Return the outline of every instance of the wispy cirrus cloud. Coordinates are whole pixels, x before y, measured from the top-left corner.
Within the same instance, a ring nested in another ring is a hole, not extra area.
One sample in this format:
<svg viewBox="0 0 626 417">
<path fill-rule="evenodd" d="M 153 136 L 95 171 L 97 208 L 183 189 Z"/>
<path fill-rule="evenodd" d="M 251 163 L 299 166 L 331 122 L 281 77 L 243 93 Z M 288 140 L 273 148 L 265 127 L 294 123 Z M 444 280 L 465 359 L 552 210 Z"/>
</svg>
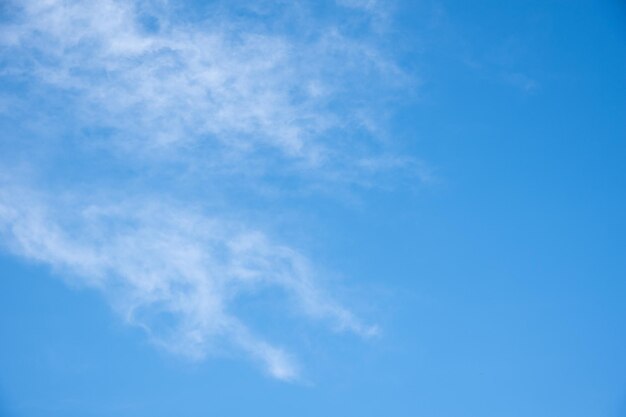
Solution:
<svg viewBox="0 0 626 417">
<path fill-rule="evenodd" d="M 252 6 L 218 2 L 200 12 L 206 17 L 191 19 L 169 2 L 104 0 L 89 2 L 69 0 L 42 0 L 8 4 L 9 13 L 0 26 L 2 104 L 0 115 L 17 129 L 3 138 L 3 149 L 12 149 L 1 161 L 5 172 L 0 195 L 0 228 L 2 244 L 16 254 L 48 265 L 71 282 L 101 291 L 124 319 L 145 329 L 153 342 L 168 349 L 197 359 L 221 351 L 241 351 L 258 362 L 274 377 L 291 381 L 299 376 L 296 356 L 264 338 L 235 308 L 249 295 L 262 295 L 267 287 L 280 291 L 279 304 L 298 316 L 327 323 L 330 327 L 367 337 L 376 333 L 376 327 L 364 324 L 320 285 L 314 262 L 237 215 L 239 202 L 228 197 L 243 176 L 255 188 L 278 186 L 268 173 L 318 183 L 372 185 L 380 174 L 400 168 L 426 180 L 428 173 L 417 160 L 394 154 L 380 135 L 379 117 L 392 89 L 408 83 L 408 78 L 376 44 L 375 37 L 349 35 L 338 21 L 315 17 L 314 3 L 259 2 Z M 201 190 L 211 185 L 212 197 L 226 202 L 207 210 L 206 194 L 178 193 L 182 185 Z M 342 2 L 362 13 L 381 13 L 379 2 Z M 27 181 L 16 173 L 25 168 L 37 180 Z M 67 175 L 67 165 L 76 166 L 77 175 Z M 190 175 L 188 169 L 199 166 L 203 169 Z M 234 180 L 222 182 L 224 173 Z"/>
<path fill-rule="evenodd" d="M 146 8 L 146 3 L 105 0 L 95 2 L 59 1 L 26 2 L 18 23 L 4 26 L 1 37 L 8 59 L 5 71 L 72 94 L 66 105 L 76 107 L 77 123 L 111 128 L 116 144 L 134 153 L 205 147 L 208 151 L 203 156 L 209 158 L 216 153 L 250 154 L 262 150 L 277 150 L 283 163 L 290 160 L 310 166 L 355 162 L 377 145 L 374 137 L 357 133 L 370 129 L 375 117 L 363 123 L 362 114 L 382 96 L 381 81 L 398 84 L 407 77 L 373 45 L 345 36 L 337 25 L 331 24 L 306 34 L 258 23 L 256 19 L 230 18 L 224 11 L 192 26 L 179 24 L 161 8 Z M 269 20 L 285 17 L 270 15 Z"/>
<path fill-rule="evenodd" d="M 267 288 L 280 289 L 283 298 L 303 316 L 327 322 L 339 331 L 349 331 L 367 337 L 376 333 L 376 328 L 362 324 L 352 313 L 334 301 L 315 281 L 313 267 L 305 257 L 293 249 L 273 242 L 261 232 L 232 221 L 210 216 L 191 209 L 145 199 L 103 203 L 87 202 L 85 196 L 56 198 L 31 193 L 27 196 L 23 187 L 16 189 L 5 183 L 0 198 L 0 235 L 13 253 L 51 266 L 69 282 L 102 291 L 119 313 L 129 322 L 145 329 L 154 342 L 170 350 L 195 358 L 203 358 L 208 353 L 231 348 L 247 353 L 262 364 L 272 376 L 288 380 L 297 377 L 297 363 L 289 354 L 259 337 L 230 310 L 242 295 L 255 293 Z"/>
</svg>

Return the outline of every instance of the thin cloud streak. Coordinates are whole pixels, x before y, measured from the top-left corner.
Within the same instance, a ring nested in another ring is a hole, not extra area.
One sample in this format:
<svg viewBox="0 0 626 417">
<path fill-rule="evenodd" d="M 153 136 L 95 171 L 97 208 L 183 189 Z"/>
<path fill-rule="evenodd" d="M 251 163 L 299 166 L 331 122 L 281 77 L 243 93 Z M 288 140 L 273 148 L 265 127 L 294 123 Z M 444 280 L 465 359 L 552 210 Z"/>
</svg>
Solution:
<svg viewBox="0 0 626 417">
<path fill-rule="evenodd" d="M 148 29 L 141 23 L 142 15 L 137 3 L 108 0 L 93 2 L 50 0 L 25 3 L 20 24 L 6 25 L 0 38 L 8 53 L 19 57 L 9 61 L 8 70 L 19 76 L 32 77 L 44 85 L 72 92 L 76 102 L 69 104 L 81 108 L 79 123 L 114 128 L 116 145 L 134 153 L 167 152 L 201 144 L 209 148 L 206 158 L 222 149 L 245 155 L 265 149 L 276 149 L 280 154 L 282 163 L 293 159 L 310 167 L 337 163 L 337 159 L 359 159 L 373 144 L 360 135 L 357 141 L 349 131 L 370 129 L 358 120 L 362 100 L 374 100 L 380 89 L 368 96 L 368 91 L 385 81 L 406 79 L 405 74 L 371 45 L 346 37 L 334 26 L 302 39 L 261 27 L 250 29 L 238 22 L 210 21 L 190 26 L 172 24 L 166 14 L 157 15 L 158 29 Z M 347 155 L 345 149 L 350 149 L 355 155 Z M 344 108 L 338 115 L 337 106 Z"/>
<path fill-rule="evenodd" d="M 230 310 L 242 295 L 260 292 L 265 288 L 276 288 L 299 309 L 298 313 L 309 318 L 328 322 L 335 328 L 368 337 L 376 333 L 376 329 L 362 324 L 347 310 L 332 300 L 314 281 L 312 267 L 305 257 L 291 248 L 274 243 L 262 233 L 218 218 L 210 218 L 190 210 L 148 201 L 123 202 L 112 206 L 85 203 L 66 198 L 45 201 L 41 196 L 16 198 L 16 192 L 5 192 L 0 195 L 0 232 L 3 241 L 9 243 L 9 250 L 20 256 L 52 266 L 57 273 L 76 285 L 102 291 L 125 320 L 144 329 L 156 344 L 193 358 L 202 359 L 209 353 L 232 346 L 258 360 L 273 377 L 289 380 L 296 378 L 298 366 L 290 354 L 255 335 L 253 331 Z M 24 186 L 18 190 L 24 195 Z"/>
<path fill-rule="evenodd" d="M 293 353 L 265 339 L 251 322 L 236 312 L 249 294 L 261 297 L 266 289 L 277 289 L 281 295 L 279 306 L 308 321 L 321 321 L 331 328 L 368 338 L 378 333 L 376 326 L 368 326 L 321 287 L 315 263 L 289 245 L 278 243 L 262 231 L 263 227 L 237 219 L 238 201 L 228 201 L 229 192 L 247 182 L 246 190 L 285 186 L 266 177 L 267 173 L 313 183 L 311 189 L 344 185 L 375 186 L 378 180 L 403 170 L 425 182 L 432 178 L 421 162 L 392 153 L 379 135 L 378 107 L 392 89 L 407 85 L 408 77 L 369 40 L 346 35 L 338 23 L 320 24 L 299 5 L 264 9 L 264 13 L 278 13 L 272 21 L 289 21 L 293 14 L 306 23 L 300 32 L 255 18 L 233 18 L 225 8 L 204 20 L 191 22 L 178 17 L 168 2 L 102 0 L 94 2 L 67 0 L 12 2 L 13 17 L 0 25 L 0 45 L 3 49 L 0 77 L 9 84 L 29 86 L 15 94 L 8 90 L 0 102 L 0 115 L 15 119 L 16 125 L 37 127 L 8 139 L 3 146 L 16 148 L 27 160 L 0 160 L 4 172 L 25 167 L 37 180 L 29 182 L 6 173 L 0 188 L 0 242 L 16 255 L 51 266 L 58 274 L 74 284 L 101 291 L 123 319 L 144 329 L 154 344 L 192 358 L 237 352 L 256 360 L 271 375 L 282 380 L 297 380 L 302 372 Z M 187 188 L 202 190 L 211 184 L 211 197 L 227 201 L 210 213 L 206 196 L 180 195 L 177 186 L 184 183 Z M 343 8 L 382 17 L 381 2 L 343 2 Z M 80 162 L 81 169 L 98 171 L 66 176 L 62 166 L 85 155 L 92 159 Z M 154 186 L 142 171 L 167 171 L 168 182 Z M 120 181 L 108 172 L 110 160 L 132 174 Z M 203 167 L 202 175 L 189 175 L 188 167 Z M 224 171 L 235 180 L 222 183 Z M 61 196 L 50 190 L 65 189 Z M 35 162 L 34 153 L 45 163 Z M 50 99 L 49 108 L 40 102 Z M 83 192 L 91 186 L 94 194 Z"/>
</svg>

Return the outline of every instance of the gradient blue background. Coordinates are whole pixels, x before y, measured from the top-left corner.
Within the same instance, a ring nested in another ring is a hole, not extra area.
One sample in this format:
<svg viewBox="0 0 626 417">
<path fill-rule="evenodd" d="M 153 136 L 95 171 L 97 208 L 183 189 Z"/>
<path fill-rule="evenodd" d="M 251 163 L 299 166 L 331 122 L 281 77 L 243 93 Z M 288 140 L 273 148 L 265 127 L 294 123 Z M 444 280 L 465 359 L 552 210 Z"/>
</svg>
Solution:
<svg viewBox="0 0 626 417">
<path fill-rule="evenodd" d="M 272 380 L 244 361 L 219 359 L 193 364 L 154 349 L 137 329 L 123 326 L 95 292 L 71 289 L 49 270 L 3 255 L 0 261 L 0 415 L 9 417 L 84 416 L 413 416 L 626 417 L 626 5 L 619 1 L 438 2 L 399 2 L 392 31 L 403 67 L 413 70 L 422 82 L 418 96 L 403 97 L 390 125 L 392 135 L 405 145 L 405 151 L 435 166 L 438 180 L 432 185 L 362 192 L 356 205 L 330 198 L 294 198 L 293 207 L 304 206 L 310 218 L 296 234 L 311 237 L 316 255 L 331 270 L 339 271 L 373 300 L 362 300 L 362 309 L 384 329 L 381 337 L 371 341 L 332 336 L 298 348 L 305 353 L 308 383 L 289 384 Z"/>
</svg>

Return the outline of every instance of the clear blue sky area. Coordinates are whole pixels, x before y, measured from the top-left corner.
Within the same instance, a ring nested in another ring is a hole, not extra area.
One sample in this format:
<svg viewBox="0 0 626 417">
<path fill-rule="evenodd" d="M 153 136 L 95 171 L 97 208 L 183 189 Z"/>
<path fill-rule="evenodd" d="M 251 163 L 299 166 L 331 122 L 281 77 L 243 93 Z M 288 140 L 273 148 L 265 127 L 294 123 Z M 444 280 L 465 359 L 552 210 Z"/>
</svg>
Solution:
<svg viewBox="0 0 626 417">
<path fill-rule="evenodd" d="M 0 7 L 0 241 L 0 417 L 175 416 L 626 417 L 626 3 L 619 1 L 327 1 L 291 7 L 277 2 L 183 2 L 175 6 L 140 0 L 124 11 L 115 0 L 106 0 L 100 12 L 73 1 L 30 7 L 9 1 Z"/>
</svg>

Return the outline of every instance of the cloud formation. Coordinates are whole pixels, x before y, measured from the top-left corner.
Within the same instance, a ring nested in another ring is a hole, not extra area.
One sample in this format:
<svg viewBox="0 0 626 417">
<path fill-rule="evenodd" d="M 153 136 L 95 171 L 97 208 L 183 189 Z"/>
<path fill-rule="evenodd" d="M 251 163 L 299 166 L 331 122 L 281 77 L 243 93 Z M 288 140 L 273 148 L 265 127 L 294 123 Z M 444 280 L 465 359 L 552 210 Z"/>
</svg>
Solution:
<svg viewBox="0 0 626 417">
<path fill-rule="evenodd" d="M 297 374 L 297 366 L 286 352 L 259 338 L 231 312 L 230 308 L 242 294 L 256 293 L 265 288 L 277 288 L 303 316 L 326 321 L 339 330 L 350 331 L 366 337 L 374 334 L 377 329 L 362 324 L 347 310 L 333 301 L 314 281 L 312 267 L 306 258 L 291 248 L 274 243 L 261 232 L 248 229 L 242 225 L 197 213 L 192 210 L 145 200 L 102 205 L 85 203 L 84 195 L 77 201 L 67 196 L 61 199 L 24 194 L 24 188 L 15 189 L 5 185 L 4 191 L 0 196 L 0 235 L 13 252 L 30 259 L 50 265 L 68 280 L 82 286 L 101 290 L 126 320 L 145 329 L 155 342 L 170 350 L 196 358 L 202 358 L 209 352 L 230 345 L 248 353 L 263 364 L 270 374 L 280 379 L 293 379 Z"/>
<path fill-rule="evenodd" d="M 237 182 L 220 186 L 220 176 L 247 177 L 259 190 L 272 183 L 267 174 L 320 181 L 368 184 L 376 174 L 403 167 L 425 178 L 423 168 L 414 160 L 388 152 L 376 121 L 388 92 L 408 79 L 367 35 L 367 18 L 356 37 L 335 21 L 318 18 L 313 3 L 256 2 L 251 6 L 236 2 L 216 3 L 190 14 L 204 16 L 201 20 L 164 1 L 117 1 L 43 0 L 5 3 L 0 24 L 1 74 L 4 87 L 0 115 L 20 128 L 0 146 L 13 149 L 18 161 L 2 160 L 4 176 L 0 194 L 0 230 L 2 243 L 14 253 L 51 266 L 58 274 L 76 284 L 100 290 L 125 320 L 143 328 L 154 342 L 172 351 L 196 358 L 234 349 L 256 359 L 274 377 L 287 380 L 298 378 L 298 364 L 291 353 L 265 340 L 236 311 L 242 299 L 270 288 L 280 292 L 280 305 L 296 315 L 328 323 L 332 328 L 368 337 L 376 333 L 376 327 L 365 325 L 320 286 L 313 263 L 296 250 L 273 239 L 237 216 L 237 201 L 226 201 L 227 212 L 205 210 L 203 198 L 177 194 L 177 186 L 184 182 L 200 190 L 211 183 L 217 198 L 223 198 Z M 379 1 L 341 1 L 337 6 L 350 12 L 382 16 Z M 167 171 L 168 183 L 157 186 L 145 180 L 146 172 Z M 34 174 L 36 181 L 26 181 L 7 173 L 18 166 Z M 111 162 L 130 171 L 122 181 L 113 175 Z M 67 176 L 67 161 L 78 166 L 78 176 Z M 203 175 L 188 176 L 189 166 L 203 166 Z M 46 183 L 47 174 L 56 173 L 57 183 Z"/>
<path fill-rule="evenodd" d="M 299 23 L 306 28 L 295 32 L 286 27 L 259 23 L 259 18 L 234 18 L 221 8 L 203 22 L 181 24 L 168 8 L 156 7 L 152 3 L 105 0 L 94 2 L 51 0 L 27 2 L 20 11 L 18 22 L 4 27 L 1 36 L 6 53 L 18 58 L 10 59 L 5 71 L 71 93 L 68 105 L 82 108 L 76 114 L 79 123 L 109 128 L 117 145 L 136 153 L 202 148 L 205 156 L 230 154 L 245 155 L 265 151 L 277 151 L 282 164 L 291 159 L 308 167 L 333 164 L 350 159 L 357 161 L 375 144 L 353 134 L 359 130 L 368 131 L 376 119 L 363 117 L 372 107 L 364 102 L 380 99 L 380 78 L 392 81 L 405 76 L 372 45 L 346 37 L 334 23 L 315 31 L 305 26 L 314 24 L 302 17 Z M 265 10 L 265 21 L 282 20 L 296 13 L 282 8 Z"/>
</svg>

